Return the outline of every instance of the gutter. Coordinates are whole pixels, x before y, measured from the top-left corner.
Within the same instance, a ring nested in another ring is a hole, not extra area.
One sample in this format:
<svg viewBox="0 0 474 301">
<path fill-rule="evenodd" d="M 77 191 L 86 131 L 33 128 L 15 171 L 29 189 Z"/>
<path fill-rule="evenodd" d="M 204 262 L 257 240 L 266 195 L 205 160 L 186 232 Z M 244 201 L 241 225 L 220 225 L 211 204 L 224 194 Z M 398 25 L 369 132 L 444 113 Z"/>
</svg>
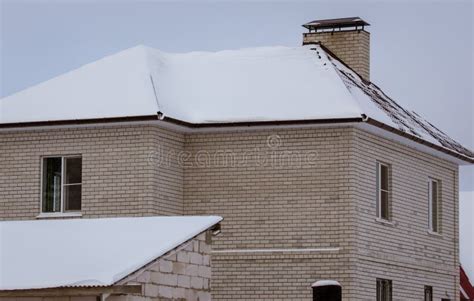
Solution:
<svg viewBox="0 0 474 301">
<path fill-rule="evenodd" d="M 126 122 L 153 121 L 162 121 L 171 124 L 193 129 L 220 128 L 272 126 L 305 125 L 331 124 L 348 123 L 356 123 L 363 122 L 390 132 L 424 145 L 474 165 L 474 159 L 460 154 L 443 147 L 424 140 L 395 128 L 382 123 L 363 114 L 359 117 L 351 118 L 310 119 L 304 120 L 259 121 L 239 122 L 229 122 L 221 123 L 217 122 L 203 123 L 191 123 L 170 117 L 166 116 L 160 111 L 155 115 L 129 116 L 124 117 L 102 118 L 74 120 L 41 121 L 37 122 L 30 122 L 10 123 L 0 124 L 0 129 L 51 126 L 61 126 L 102 124 Z"/>
<path fill-rule="evenodd" d="M 474 164 L 474 158 L 472 158 L 465 156 L 441 146 L 432 143 L 405 132 L 395 128 L 387 125 L 369 117 L 365 117 L 364 122 L 387 131 L 394 133 L 398 135 L 416 142 L 429 147 L 457 158 L 461 160 L 469 163 Z"/>
<path fill-rule="evenodd" d="M 69 120 L 61 120 L 39 121 L 26 122 L 8 123 L 0 123 L 0 129 L 11 128 L 21 128 L 32 127 L 51 126 L 74 125 L 96 124 L 105 123 L 128 122 L 143 121 L 150 121 L 159 119 L 159 115 L 143 115 L 139 116 L 128 116 L 122 117 L 100 118 L 81 119 Z"/>
<path fill-rule="evenodd" d="M 199 123 L 191 123 L 169 117 L 165 116 L 160 119 L 166 122 L 195 129 L 205 128 L 244 127 L 271 126 L 298 125 L 325 124 L 347 123 L 362 122 L 363 118 L 359 117 L 353 118 L 341 118 L 319 119 L 295 120 L 268 121 L 260 121 L 238 122 L 227 122 L 223 123 L 221 122 Z"/>
</svg>

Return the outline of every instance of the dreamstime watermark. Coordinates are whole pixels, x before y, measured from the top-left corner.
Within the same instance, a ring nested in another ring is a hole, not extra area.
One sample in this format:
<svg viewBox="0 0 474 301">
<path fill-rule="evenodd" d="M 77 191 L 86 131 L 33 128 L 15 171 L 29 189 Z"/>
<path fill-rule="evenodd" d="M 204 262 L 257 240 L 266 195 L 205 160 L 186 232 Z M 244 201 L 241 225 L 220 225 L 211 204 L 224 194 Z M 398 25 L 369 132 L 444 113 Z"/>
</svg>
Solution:
<svg viewBox="0 0 474 301">
<path fill-rule="evenodd" d="M 315 150 L 301 150 L 290 146 L 292 145 L 285 146 L 280 135 L 271 135 L 266 137 L 265 142 L 260 144 L 253 148 L 244 147 L 241 145 L 237 145 L 233 148 L 217 149 L 212 148 L 208 149 L 201 149 L 190 151 L 180 151 L 161 145 L 155 150 L 149 153 L 147 157 L 148 163 L 156 166 L 165 167 L 194 167 L 198 168 L 217 167 L 225 168 L 242 167 L 258 167 L 281 168 L 285 167 L 294 168 L 302 168 L 312 166 L 317 163 L 318 155 Z"/>
</svg>

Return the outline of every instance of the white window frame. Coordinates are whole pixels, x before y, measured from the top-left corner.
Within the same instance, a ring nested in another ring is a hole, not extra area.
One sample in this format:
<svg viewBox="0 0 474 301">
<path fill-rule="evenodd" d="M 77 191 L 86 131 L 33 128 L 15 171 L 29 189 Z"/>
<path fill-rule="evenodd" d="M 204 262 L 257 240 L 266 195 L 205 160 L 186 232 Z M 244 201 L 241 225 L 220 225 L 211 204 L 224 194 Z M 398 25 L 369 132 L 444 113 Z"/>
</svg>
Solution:
<svg viewBox="0 0 474 301">
<path fill-rule="evenodd" d="M 429 232 L 434 233 L 440 233 L 440 181 L 432 178 L 429 178 L 428 183 L 428 201 L 429 213 L 428 211 L 429 217 Z M 433 183 L 436 183 L 437 193 L 437 198 L 436 202 L 437 206 L 437 216 L 436 214 L 437 230 L 433 229 L 433 198 L 432 191 Z"/>
<path fill-rule="evenodd" d="M 377 205 L 377 218 L 384 221 L 390 221 L 391 217 L 390 202 L 391 202 L 390 197 L 390 165 L 377 161 L 376 171 L 377 181 L 376 190 L 377 188 L 377 201 L 376 199 Z M 382 217 L 382 205 L 381 207 L 382 200 L 381 191 L 387 192 L 388 212 L 388 217 L 386 218 Z M 388 172 L 388 190 L 384 190 L 380 187 L 382 187 L 381 182 L 382 178 L 381 173 L 381 168 L 382 166 L 386 167 Z"/>
<path fill-rule="evenodd" d="M 82 180 L 81 183 L 66 184 L 64 183 L 65 177 L 65 159 L 72 158 L 82 158 L 82 155 L 51 155 L 49 156 L 43 156 L 40 158 L 41 162 L 40 175 L 40 214 L 36 217 L 40 218 L 45 217 L 57 217 L 55 216 L 65 217 L 80 216 L 82 215 L 81 210 L 71 210 L 65 211 L 65 207 L 64 186 L 81 185 L 82 190 Z M 50 158 L 61 158 L 61 198 L 60 211 L 56 212 L 43 212 L 43 198 L 44 190 L 43 192 L 44 170 L 44 165 L 45 159 Z M 81 202 L 82 204 L 82 197 Z"/>
</svg>

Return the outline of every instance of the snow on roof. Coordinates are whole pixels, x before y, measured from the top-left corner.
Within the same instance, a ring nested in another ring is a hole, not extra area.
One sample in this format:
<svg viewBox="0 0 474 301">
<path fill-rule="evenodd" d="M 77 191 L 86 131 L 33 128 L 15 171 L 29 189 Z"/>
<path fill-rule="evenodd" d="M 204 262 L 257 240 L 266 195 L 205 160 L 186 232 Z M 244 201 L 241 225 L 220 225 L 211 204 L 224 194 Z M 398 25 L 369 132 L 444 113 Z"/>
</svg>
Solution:
<svg viewBox="0 0 474 301">
<path fill-rule="evenodd" d="M 457 142 L 423 118 L 414 111 L 410 111 L 402 107 L 395 101 L 385 94 L 376 84 L 364 82 L 361 77 L 338 60 L 334 58 L 328 57 L 339 73 L 342 79 L 353 96 L 358 102 L 366 116 L 423 140 L 443 147 L 454 152 L 474 159 L 474 153 Z"/>
<path fill-rule="evenodd" d="M 334 280 L 321 280 L 314 282 L 311 286 L 311 287 L 315 288 L 313 287 L 331 286 L 341 286 L 339 282 Z"/>
<path fill-rule="evenodd" d="M 71 286 L 106 286 L 111 285 L 221 221 L 222 217 L 210 216 L 181 216 L 177 217 L 110 218 L 98 219 L 76 219 L 54 220 L 19 221 L 0 222 L 0 290 L 32 289 Z"/>
<path fill-rule="evenodd" d="M 360 118 L 366 116 L 460 155 L 474 158 L 474 154 L 449 137 L 417 114 L 403 108 L 387 96 L 374 84 L 365 82 L 354 72 L 348 68 L 319 45 L 307 45 L 300 47 L 264 47 L 212 52 L 168 53 L 143 46 L 138 46 L 115 54 L 13 95 L 0 100 L 0 124 L 42 121 L 51 121 L 156 115 L 159 111 L 166 117 L 192 124 L 201 124 Z"/>
</svg>

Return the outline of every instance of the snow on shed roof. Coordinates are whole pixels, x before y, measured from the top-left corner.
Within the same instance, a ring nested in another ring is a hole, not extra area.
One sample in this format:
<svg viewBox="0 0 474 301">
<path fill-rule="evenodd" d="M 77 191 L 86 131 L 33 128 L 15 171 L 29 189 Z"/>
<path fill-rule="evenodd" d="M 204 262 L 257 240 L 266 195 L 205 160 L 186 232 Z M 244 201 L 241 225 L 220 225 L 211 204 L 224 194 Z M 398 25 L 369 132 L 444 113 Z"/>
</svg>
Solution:
<svg viewBox="0 0 474 301">
<path fill-rule="evenodd" d="M 181 216 L 177 217 L 110 218 L 98 219 L 76 219 L 54 220 L 19 221 L 0 222 L 0 290 L 33 289 L 78 286 L 109 286 L 120 280 L 221 221 L 222 217 L 210 216 Z"/>
<path fill-rule="evenodd" d="M 446 150 L 474 161 L 474 154 L 415 113 L 403 108 L 387 96 L 374 84 L 365 82 L 354 72 L 319 45 L 307 45 L 300 47 L 264 47 L 212 52 L 167 53 L 144 46 L 138 46 L 115 54 L 0 100 L 0 125 L 33 122 L 75 120 L 143 116 L 152 116 L 160 112 L 166 117 L 190 124 L 243 123 L 248 122 L 322 120 L 361 118 L 365 116 Z"/>
</svg>

